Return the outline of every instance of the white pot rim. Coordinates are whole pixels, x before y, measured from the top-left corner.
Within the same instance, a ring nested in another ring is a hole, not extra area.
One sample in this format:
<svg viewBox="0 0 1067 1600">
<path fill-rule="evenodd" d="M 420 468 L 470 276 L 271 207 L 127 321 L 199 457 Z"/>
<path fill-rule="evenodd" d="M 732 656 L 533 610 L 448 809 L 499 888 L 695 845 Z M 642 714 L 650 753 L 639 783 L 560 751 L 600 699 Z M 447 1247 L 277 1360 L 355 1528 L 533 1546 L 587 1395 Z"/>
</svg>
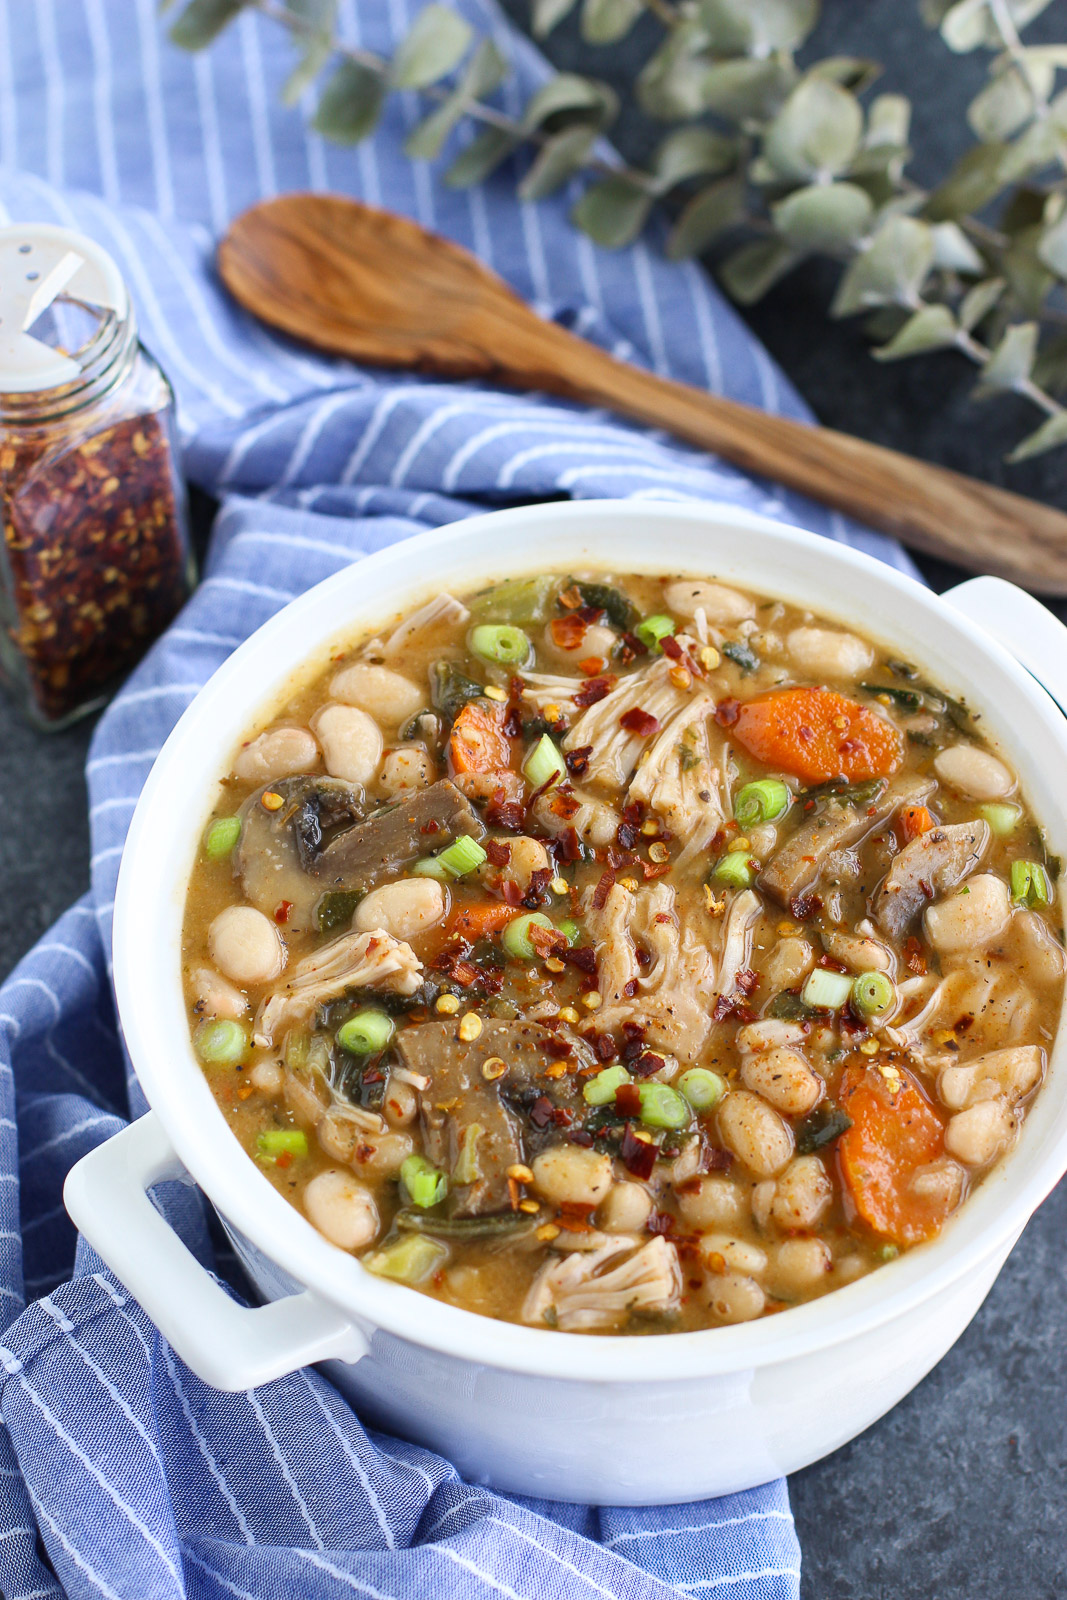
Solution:
<svg viewBox="0 0 1067 1600">
<path fill-rule="evenodd" d="M 1060 1034 L 1049 1075 L 1016 1147 L 976 1191 L 938 1239 L 817 1301 L 742 1326 L 664 1335 L 593 1337 L 530 1328 L 464 1311 L 375 1277 L 320 1236 L 241 1151 L 212 1095 L 189 1042 L 180 977 L 180 928 L 185 887 L 217 778 L 258 713 L 267 710 L 316 638 L 314 657 L 325 659 L 331 639 L 357 636 L 443 584 L 448 570 L 459 570 L 462 585 L 558 564 L 636 570 L 634 550 L 643 530 L 659 528 L 643 569 L 713 576 L 787 598 L 839 588 L 854 594 L 853 625 L 893 643 L 910 638 L 919 661 L 948 689 L 966 688 L 1015 767 L 1054 847 L 1067 855 L 1067 828 L 1054 799 L 1067 793 L 1067 720 L 1037 682 L 990 636 L 911 578 L 860 551 L 732 506 L 703 502 L 628 500 L 536 505 L 465 519 L 368 555 L 299 597 L 255 632 L 213 675 L 172 731 L 144 786 L 125 844 L 114 909 L 114 974 L 121 1024 L 138 1079 L 184 1165 L 225 1218 L 285 1272 L 368 1330 L 380 1329 L 417 1345 L 493 1368 L 579 1381 L 636 1382 L 678 1381 L 757 1368 L 823 1350 L 904 1315 L 1008 1245 L 1067 1168 L 1067 1042 Z M 847 621 L 849 607 L 808 598 L 803 603 Z"/>
</svg>

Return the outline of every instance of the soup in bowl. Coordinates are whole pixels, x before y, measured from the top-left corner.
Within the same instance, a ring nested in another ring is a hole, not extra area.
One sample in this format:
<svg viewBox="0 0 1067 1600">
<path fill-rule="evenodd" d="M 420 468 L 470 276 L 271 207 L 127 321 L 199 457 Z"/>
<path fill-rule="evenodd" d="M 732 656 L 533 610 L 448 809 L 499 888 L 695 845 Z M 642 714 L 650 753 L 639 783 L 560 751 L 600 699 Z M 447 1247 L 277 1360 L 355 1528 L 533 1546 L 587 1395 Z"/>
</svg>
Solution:
<svg viewBox="0 0 1067 1600">
<path fill-rule="evenodd" d="M 1064 963 L 1056 861 L 1009 760 L 986 739 L 982 714 L 861 629 L 719 577 L 578 566 L 445 592 L 311 664 L 235 746 L 188 885 L 182 936 L 183 977 L 192 1043 L 217 1103 L 249 1159 L 325 1238 L 376 1275 L 462 1309 L 535 1328 L 587 1334 L 685 1333 L 763 1318 L 857 1281 L 937 1236 L 1008 1153 L 1043 1081 L 1062 1003 Z"/>
</svg>

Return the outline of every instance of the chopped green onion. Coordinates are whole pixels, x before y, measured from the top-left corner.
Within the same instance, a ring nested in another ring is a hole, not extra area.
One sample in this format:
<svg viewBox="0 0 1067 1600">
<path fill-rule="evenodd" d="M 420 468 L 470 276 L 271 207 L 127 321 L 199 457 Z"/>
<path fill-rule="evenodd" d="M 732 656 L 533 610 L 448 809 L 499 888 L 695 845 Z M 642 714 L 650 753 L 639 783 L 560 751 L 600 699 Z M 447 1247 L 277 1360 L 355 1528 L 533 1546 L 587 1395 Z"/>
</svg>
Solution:
<svg viewBox="0 0 1067 1600">
<path fill-rule="evenodd" d="M 424 1209 L 435 1206 L 447 1196 L 449 1185 L 447 1176 L 421 1155 L 411 1155 L 401 1165 L 400 1176 L 413 1204 Z"/>
<path fill-rule="evenodd" d="M 688 1126 L 691 1118 L 691 1108 L 689 1102 L 679 1093 L 665 1084 L 653 1082 L 642 1082 L 638 1089 L 641 1103 L 640 1120 L 652 1128 L 677 1129 Z"/>
<path fill-rule="evenodd" d="M 886 1244 L 880 1247 L 878 1254 L 883 1262 L 889 1262 L 897 1258 L 900 1252 L 898 1246 L 894 1244 Z"/>
<path fill-rule="evenodd" d="M 549 573 L 533 577 L 508 579 L 474 597 L 470 604 L 471 611 L 480 621 L 525 624 L 543 622 L 546 618 L 549 601 L 558 588 L 559 580 Z"/>
<path fill-rule="evenodd" d="M 785 783 L 776 779 L 764 779 L 747 784 L 738 792 L 734 802 L 734 817 L 743 829 L 750 828 L 760 823 L 775 821 L 788 809 L 791 798 L 790 792 Z"/>
<path fill-rule="evenodd" d="M 214 820 L 207 828 L 204 839 L 204 850 L 209 859 L 220 860 L 230 855 L 240 839 L 242 825 L 238 816 L 230 816 Z"/>
<path fill-rule="evenodd" d="M 478 1157 L 477 1145 L 485 1130 L 480 1124 L 470 1123 L 464 1131 L 458 1156 L 453 1169 L 453 1180 L 460 1185 L 468 1185 L 476 1182 L 481 1176 L 481 1169 Z"/>
<path fill-rule="evenodd" d="M 1049 904 L 1051 899 L 1051 888 L 1047 874 L 1041 863 L 1025 860 L 1017 860 L 1011 863 L 1010 874 L 1011 897 L 1015 903 L 1032 907 Z"/>
<path fill-rule="evenodd" d="M 526 759 L 523 765 L 523 773 L 533 788 L 539 790 L 556 783 L 566 775 L 566 766 L 562 755 L 549 735 L 543 734 Z"/>
<path fill-rule="evenodd" d="M 718 1074 L 706 1069 L 694 1068 L 684 1073 L 677 1082 L 677 1089 L 695 1110 L 702 1111 L 711 1109 L 718 1103 L 725 1091 L 726 1085 L 724 1081 Z"/>
<path fill-rule="evenodd" d="M 243 1062 L 248 1052 L 249 1042 L 248 1032 L 242 1024 L 233 1020 L 217 1019 L 203 1021 L 196 1031 L 195 1042 L 197 1052 L 202 1062 L 214 1066 L 236 1066 Z"/>
<path fill-rule="evenodd" d="M 447 882 L 451 880 L 452 875 L 442 863 L 440 857 L 431 857 L 422 858 L 414 863 L 408 870 L 410 876 L 427 877 L 443 882 Z"/>
<path fill-rule="evenodd" d="M 713 870 L 711 875 L 713 879 L 738 889 L 750 889 L 756 877 L 746 852 L 742 851 L 734 851 L 722 857 Z"/>
<path fill-rule="evenodd" d="M 504 665 L 521 665 L 527 661 L 531 651 L 531 645 L 528 637 L 520 628 L 505 624 L 482 624 L 472 629 L 469 640 L 473 653 L 487 661 Z"/>
<path fill-rule="evenodd" d="M 370 1008 L 365 1008 L 358 1011 L 339 1028 L 335 1036 L 337 1044 L 348 1053 L 358 1055 L 374 1054 L 385 1049 L 391 1041 L 395 1029 L 393 1021 L 385 1012 Z"/>
<path fill-rule="evenodd" d="M 306 1134 L 301 1129 L 270 1129 L 259 1134 L 257 1140 L 257 1154 L 263 1160 L 271 1163 L 276 1162 L 279 1156 L 286 1154 L 293 1158 L 305 1157 L 308 1153 L 308 1144 Z"/>
<path fill-rule="evenodd" d="M 651 650 L 658 651 L 663 638 L 673 635 L 676 631 L 676 624 L 671 617 L 661 614 L 656 614 L 645 618 L 636 624 L 633 630 L 635 636 Z"/>
<path fill-rule="evenodd" d="M 563 920 L 558 926 L 558 931 L 565 936 L 568 946 L 572 948 L 578 944 L 582 936 L 582 931 L 579 925 L 574 919 L 569 918 Z"/>
<path fill-rule="evenodd" d="M 996 837 L 1006 837 L 1015 831 L 1022 814 L 1021 807 L 1006 803 L 989 803 L 978 806 L 978 813 L 987 823 Z"/>
<path fill-rule="evenodd" d="M 476 840 L 466 834 L 456 839 L 436 857 L 437 862 L 455 877 L 461 877 L 481 866 L 487 859 L 486 851 Z"/>
<path fill-rule="evenodd" d="M 528 935 L 530 927 L 534 926 L 555 932 L 553 923 L 544 913 L 535 912 L 517 917 L 506 924 L 501 934 L 501 944 L 506 954 L 515 959 L 529 961 L 538 960 L 539 953 L 530 941 Z"/>
<path fill-rule="evenodd" d="M 807 1005 L 817 1009 L 837 1010 L 844 1005 L 852 993 L 853 979 L 849 974 L 836 972 L 825 968 L 815 968 L 809 976 L 802 991 L 802 999 Z"/>
<path fill-rule="evenodd" d="M 861 1017 L 868 1018 L 884 1016 L 895 1004 L 896 994 L 894 984 L 886 974 L 879 971 L 871 970 L 859 974 L 851 984 L 851 1004 Z"/>
<path fill-rule="evenodd" d="M 394 1241 L 382 1249 L 362 1258 L 362 1266 L 376 1275 L 408 1284 L 416 1284 L 423 1281 L 448 1255 L 447 1247 L 432 1238 L 416 1233 L 408 1233 L 402 1238 Z"/>
<path fill-rule="evenodd" d="M 602 1070 L 584 1085 L 583 1096 L 587 1104 L 595 1107 L 613 1103 L 617 1089 L 632 1081 L 630 1074 L 623 1065 L 615 1065 Z"/>
</svg>

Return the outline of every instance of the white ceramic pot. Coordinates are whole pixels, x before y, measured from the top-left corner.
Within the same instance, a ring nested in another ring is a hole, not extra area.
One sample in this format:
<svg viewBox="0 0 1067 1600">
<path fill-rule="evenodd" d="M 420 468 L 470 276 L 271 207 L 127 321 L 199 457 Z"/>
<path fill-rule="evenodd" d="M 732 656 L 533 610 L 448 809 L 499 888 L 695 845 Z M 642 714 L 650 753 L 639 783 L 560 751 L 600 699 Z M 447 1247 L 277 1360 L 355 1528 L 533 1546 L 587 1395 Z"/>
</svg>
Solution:
<svg viewBox="0 0 1067 1600">
<path fill-rule="evenodd" d="M 68 1178 L 65 1201 L 76 1223 L 196 1374 L 221 1389 L 240 1390 L 322 1360 L 365 1418 L 445 1453 L 468 1478 L 513 1491 L 595 1503 L 669 1503 L 738 1490 L 810 1463 L 854 1436 L 900 1399 L 943 1355 L 975 1313 L 1024 1224 L 1067 1167 L 1067 1040 L 1057 1042 L 1048 1080 L 1014 1148 L 937 1240 L 825 1298 L 752 1324 L 648 1338 L 585 1337 L 488 1320 L 375 1277 L 320 1236 L 238 1148 L 192 1052 L 180 978 L 180 933 L 185 892 L 215 784 L 254 717 L 308 661 L 308 640 L 318 641 L 312 660 L 436 592 L 532 569 L 604 568 L 717 576 L 813 608 L 881 640 L 982 713 L 984 729 L 1018 773 L 1053 850 L 1067 858 L 1067 722 L 1050 694 L 1067 707 L 1067 632 L 1037 603 L 998 579 L 977 579 L 941 598 L 860 552 L 731 508 L 631 501 L 534 506 L 471 519 L 369 556 L 293 602 L 237 650 L 200 693 L 169 738 L 144 788 L 125 847 L 115 907 L 114 968 L 121 1026 L 152 1112 L 78 1163 Z M 257 1309 L 239 1308 L 195 1262 L 146 1197 L 151 1184 L 176 1175 L 197 1182 L 216 1207 L 266 1303 Z"/>
</svg>

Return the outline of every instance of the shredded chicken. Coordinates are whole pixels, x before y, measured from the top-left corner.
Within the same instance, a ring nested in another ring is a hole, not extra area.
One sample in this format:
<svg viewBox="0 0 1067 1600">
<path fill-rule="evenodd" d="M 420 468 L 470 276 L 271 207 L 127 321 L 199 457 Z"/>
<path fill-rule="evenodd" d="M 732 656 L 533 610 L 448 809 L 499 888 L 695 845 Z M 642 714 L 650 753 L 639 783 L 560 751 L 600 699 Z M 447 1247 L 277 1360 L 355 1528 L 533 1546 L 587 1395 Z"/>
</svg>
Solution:
<svg viewBox="0 0 1067 1600">
<path fill-rule="evenodd" d="M 628 712 L 640 709 L 656 719 L 661 728 L 692 702 L 692 689 L 675 686 L 670 675 L 676 664 L 664 655 L 639 672 L 625 676 L 607 696 L 584 711 L 564 739 L 564 748 L 569 751 L 591 746 L 585 777 L 589 784 L 615 790 L 627 783 L 648 743 L 649 735 L 631 731 L 621 725 L 621 720 Z"/>
<path fill-rule="evenodd" d="M 444 624 L 459 626 L 469 619 L 470 613 L 464 605 L 448 593 L 443 593 L 435 597 L 405 619 L 378 649 L 377 653 L 386 659 L 396 659 L 404 656 L 419 633 L 426 629 Z"/>
<path fill-rule="evenodd" d="M 714 965 L 710 953 L 690 929 L 680 927 L 673 888 L 661 880 L 638 892 L 614 884 L 600 910 L 588 898 L 584 918 L 597 954 L 599 991 L 603 1003 L 594 1020 L 597 1030 L 610 1030 L 630 1020 L 644 1027 L 648 1044 L 679 1056 L 684 1061 L 695 1056 L 710 1027 L 709 996 L 713 989 Z M 636 955 L 639 946 L 652 960 L 643 968 Z"/>
<path fill-rule="evenodd" d="M 969 1055 L 1022 1043 L 1036 1028 L 1036 1000 L 1009 962 L 982 954 L 959 957 L 940 980 L 918 1013 L 897 1026 L 884 1030 L 891 1043 L 909 1051 L 922 1071 L 936 1070 L 924 1052 L 944 1032 L 951 1034 L 962 1019 L 967 1019 L 965 1029 L 960 1029 L 961 1048 Z"/>
<path fill-rule="evenodd" d="M 751 949 L 753 927 L 762 909 L 759 897 L 751 890 L 746 889 L 731 900 L 723 928 L 723 939 L 718 958 L 718 968 L 713 988 L 713 997 L 728 996 L 736 990 L 739 973 L 748 967 Z"/>
<path fill-rule="evenodd" d="M 421 982 L 422 965 L 410 946 L 380 929 L 347 935 L 318 950 L 288 971 L 287 981 L 264 1000 L 255 1022 L 255 1044 L 261 1047 L 270 1047 L 280 1030 L 304 1020 L 321 1006 L 353 990 L 372 986 L 411 995 Z"/>
<path fill-rule="evenodd" d="M 614 842 L 622 819 L 619 813 L 606 802 L 577 788 L 569 788 L 564 794 L 555 788 L 538 797 L 530 811 L 530 818 L 541 831 L 551 836 L 558 836 L 573 828 L 581 840 L 596 847 L 604 848 Z"/>
<path fill-rule="evenodd" d="M 658 815 L 683 846 L 676 865 L 682 869 L 695 854 L 706 849 L 725 820 L 721 768 L 713 762 L 708 725 L 716 704 L 710 696 L 701 694 L 681 708 L 654 739 L 635 774 L 628 791 L 628 802 L 642 802 Z"/>
<path fill-rule="evenodd" d="M 523 1307 L 523 1321 L 532 1324 L 550 1322 L 563 1331 L 581 1331 L 610 1325 L 629 1311 L 666 1312 L 677 1307 L 681 1291 L 681 1272 L 675 1247 L 661 1236 L 657 1236 L 604 1272 L 600 1270 L 632 1247 L 631 1239 L 611 1238 L 601 1249 L 588 1253 L 575 1252 L 545 1265 L 532 1284 Z"/>
</svg>

